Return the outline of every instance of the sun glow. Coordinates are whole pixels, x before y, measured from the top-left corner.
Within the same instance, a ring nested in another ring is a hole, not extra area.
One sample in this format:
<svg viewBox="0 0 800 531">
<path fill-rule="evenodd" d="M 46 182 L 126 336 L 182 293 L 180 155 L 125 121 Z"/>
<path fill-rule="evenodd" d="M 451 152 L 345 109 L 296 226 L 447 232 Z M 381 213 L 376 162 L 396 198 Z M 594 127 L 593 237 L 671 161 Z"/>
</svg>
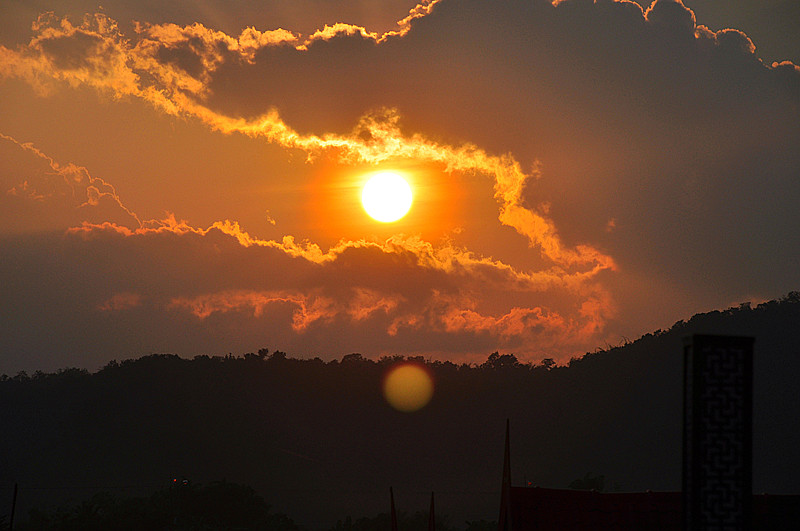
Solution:
<svg viewBox="0 0 800 531">
<path fill-rule="evenodd" d="M 405 216 L 411 206 L 413 198 L 411 189 L 407 181 L 396 173 L 387 171 L 374 174 L 362 188 L 362 204 L 365 210 L 373 219 L 385 223 L 394 222 Z"/>
</svg>

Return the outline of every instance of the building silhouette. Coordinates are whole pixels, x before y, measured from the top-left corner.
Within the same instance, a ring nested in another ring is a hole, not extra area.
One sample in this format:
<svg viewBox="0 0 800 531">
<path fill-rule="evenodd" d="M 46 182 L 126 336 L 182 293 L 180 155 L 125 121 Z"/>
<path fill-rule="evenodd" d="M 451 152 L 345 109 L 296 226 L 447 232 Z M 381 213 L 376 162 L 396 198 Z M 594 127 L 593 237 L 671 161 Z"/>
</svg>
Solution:
<svg viewBox="0 0 800 531">
<path fill-rule="evenodd" d="M 751 486 L 752 450 L 752 372 L 753 338 L 698 335 L 686 339 L 684 347 L 684 407 L 683 492 L 649 492 L 615 493 L 520 486 L 511 485 L 510 430 L 507 420 L 498 531 L 632 531 L 651 530 L 786 531 L 800 529 L 800 495 L 753 495 Z"/>
</svg>

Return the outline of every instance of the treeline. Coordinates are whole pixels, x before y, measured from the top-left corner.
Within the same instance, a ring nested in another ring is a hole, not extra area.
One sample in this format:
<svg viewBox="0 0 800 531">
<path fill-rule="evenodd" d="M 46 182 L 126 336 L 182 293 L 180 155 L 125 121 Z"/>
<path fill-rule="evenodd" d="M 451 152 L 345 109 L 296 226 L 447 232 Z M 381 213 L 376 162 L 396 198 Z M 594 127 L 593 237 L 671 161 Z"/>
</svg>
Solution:
<svg viewBox="0 0 800 531">
<path fill-rule="evenodd" d="M 30 510 L 28 521 L 14 527 L 21 531 L 134 531 L 159 530 L 188 531 L 202 530 L 215 531 L 232 530 L 301 531 L 299 527 L 287 515 L 273 512 L 267 502 L 250 487 L 224 481 L 218 481 L 203 485 L 195 485 L 190 482 L 176 479 L 173 485 L 145 497 L 117 497 L 108 492 L 100 492 L 77 504 L 64 506 L 49 510 L 38 508 Z"/>
<path fill-rule="evenodd" d="M 800 294 L 792 293 L 780 300 L 700 314 L 669 328 L 593 352 L 559 365 L 549 360 L 525 364 L 510 353 L 491 353 L 483 363 L 471 365 L 411 358 L 429 369 L 436 385 L 432 401 L 414 414 L 395 411 L 382 397 L 381 382 L 389 367 L 408 359 L 394 356 L 373 360 L 352 353 L 339 360 L 296 359 L 283 352 L 263 350 L 242 356 L 180 358 L 172 355 L 155 355 L 108 364 L 94 374 L 78 369 L 0 377 L 0 481 L 0 491 L 17 481 L 20 485 L 19 515 L 35 507 L 58 506 L 78 493 L 121 485 L 162 486 L 173 478 L 187 478 L 194 484 L 210 485 L 221 478 L 251 487 L 275 508 L 310 530 L 330 529 L 339 519 L 386 512 L 388 486 L 403 496 L 398 506 L 424 512 L 431 490 L 436 492 L 437 510 L 462 530 L 468 522 L 491 521 L 497 517 L 506 418 L 512 421 L 512 482 L 562 488 L 592 472 L 616 490 L 676 490 L 680 489 L 682 409 L 682 338 L 697 332 L 755 336 L 754 391 L 754 489 L 759 492 L 800 493 L 796 470 L 800 468 L 800 425 L 795 421 L 800 413 L 800 340 Z"/>
<path fill-rule="evenodd" d="M 26 521 L 13 527 L 20 531 L 150 531 L 154 530 L 175 531 L 229 531 L 234 530 L 251 531 L 306 531 L 287 515 L 273 512 L 271 506 L 251 487 L 219 480 L 202 486 L 183 480 L 175 479 L 173 484 L 148 496 L 138 497 L 119 497 L 107 492 L 100 492 L 77 504 L 61 506 L 53 509 L 32 509 Z M 369 517 L 339 519 L 328 531 L 385 531 L 391 528 L 391 516 L 389 511 Z M 414 531 L 428 529 L 430 513 L 425 511 L 410 512 L 396 511 L 397 526 L 400 531 Z M 495 531 L 497 521 L 466 522 L 466 528 L 454 528 L 445 518 L 435 517 L 437 531 Z M 8 520 L 0 516 L 0 530 L 8 529 Z"/>
<path fill-rule="evenodd" d="M 552 358 L 544 358 L 540 363 L 522 362 L 513 353 L 501 354 L 497 351 L 489 354 L 485 362 L 479 364 L 459 363 L 427 359 L 423 356 L 383 356 L 376 360 L 365 357 L 359 353 L 346 354 L 340 360 L 334 359 L 326 362 L 319 358 L 294 358 L 279 350 L 270 353 L 269 349 L 264 348 L 255 353 L 246 353 L 239 356 L 231 354 L 221 356 L 197 355 L 190 359 L 183 358 L 175 354 L 152 354 L 120 362 L 112 360 L 95 374 L 106 375 L 127 371 L 139 372 L 155 366 L 162 363 L 188 363 L 212 370 L 224 364 L 244 370 L 253 369 L 257 364 L 275 370 L 289 371 L 296 370 L 313 370 L 325 367 L 331 370 L 354 370 L 360 365 L 375 368 L 383 368 L 405 362 L 410 362 L 428 366 L 438 372 L 497 370 L 510 369 L 539 370 L 550 370 L 558 366 Z M 93 374 L 86 369 L 72 368 L 64 368 L 52 373 L 37 371 L 30 375 L 24 370 L 12 377 L 6 374 L 0 375 L 0 382 L 22 382 L 89 377 Z M 579 360 L 573 359 L 569 365 Z"/>
</svg>

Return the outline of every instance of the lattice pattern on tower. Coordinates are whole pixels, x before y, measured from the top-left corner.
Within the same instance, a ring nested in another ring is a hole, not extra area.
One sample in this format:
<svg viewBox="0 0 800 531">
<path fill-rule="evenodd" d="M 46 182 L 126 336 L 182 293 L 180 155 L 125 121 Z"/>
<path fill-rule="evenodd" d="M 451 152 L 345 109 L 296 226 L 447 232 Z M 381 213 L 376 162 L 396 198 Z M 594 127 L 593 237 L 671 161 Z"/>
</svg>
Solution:
<svg viewBox="0 0 800 531">
<path fill-rule="evenodd" d="M 752 367 L 753 338 L 697 335 L 687 339 L 684 351 L 685 360 L 684 385 L 684 499 L 687 530 L 742 530 L 750 528 L 752 505 Z"/>
</svg>

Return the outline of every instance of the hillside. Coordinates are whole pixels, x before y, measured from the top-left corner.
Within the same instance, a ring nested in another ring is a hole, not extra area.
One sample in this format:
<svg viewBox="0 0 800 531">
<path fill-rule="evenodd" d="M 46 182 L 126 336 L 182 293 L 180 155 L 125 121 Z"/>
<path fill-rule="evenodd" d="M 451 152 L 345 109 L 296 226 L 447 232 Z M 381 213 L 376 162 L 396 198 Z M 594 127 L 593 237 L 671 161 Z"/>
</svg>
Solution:
<svg viewBox="0 0 800 531">
<path fill-rule="evenodd" d="M 682 338 L 696 332 L 755 336 L 754 455 L 754 490 L 775 493 L 799 493 L 800 445 L 800 386 L 796 385 L 800 369 L 800 295 L 793 293 L 779 301 L 702 314 L 619 347 L 591 353 L 562 366 L 520 364 L 512 354 L 492 355 L 480 367 L 430 361 L 436 387 L 433 401 L 419 413 L 399 413 L 386 404 L 380 390 L 382 376 L 399 358 L 370 361 L 355 353 L 335 362 L 294 359 L 280 352 L 187 360 L 165 354 L 110 364 L 93 375 L 75 368 L 50 374 L 2 376 L 0 388 L 0 497 L 10 500 L 13 482 L 20 483 L 19 510 L 70 499 L 78 501 L 103 488 L 121 496 L 157 490 L 176 478 L 205 483 L 222 479 L 252 486 L 274 507 L 310 529 L 328 528 L 341 518 L 373 515 L 386 510 L 388 486 L 393 485 L 398 506 L 411 512 L 425 507 L 431 491 L 436 491 L 437 513 L 450 515 L 451 523 L 497 518 L 505 418 L 512 420 L 512 480 L 559 488 L 588 473 L 605 475 L 607 486 L 625 490 L 679 490 L 680 484 Z"/>
</svg>

